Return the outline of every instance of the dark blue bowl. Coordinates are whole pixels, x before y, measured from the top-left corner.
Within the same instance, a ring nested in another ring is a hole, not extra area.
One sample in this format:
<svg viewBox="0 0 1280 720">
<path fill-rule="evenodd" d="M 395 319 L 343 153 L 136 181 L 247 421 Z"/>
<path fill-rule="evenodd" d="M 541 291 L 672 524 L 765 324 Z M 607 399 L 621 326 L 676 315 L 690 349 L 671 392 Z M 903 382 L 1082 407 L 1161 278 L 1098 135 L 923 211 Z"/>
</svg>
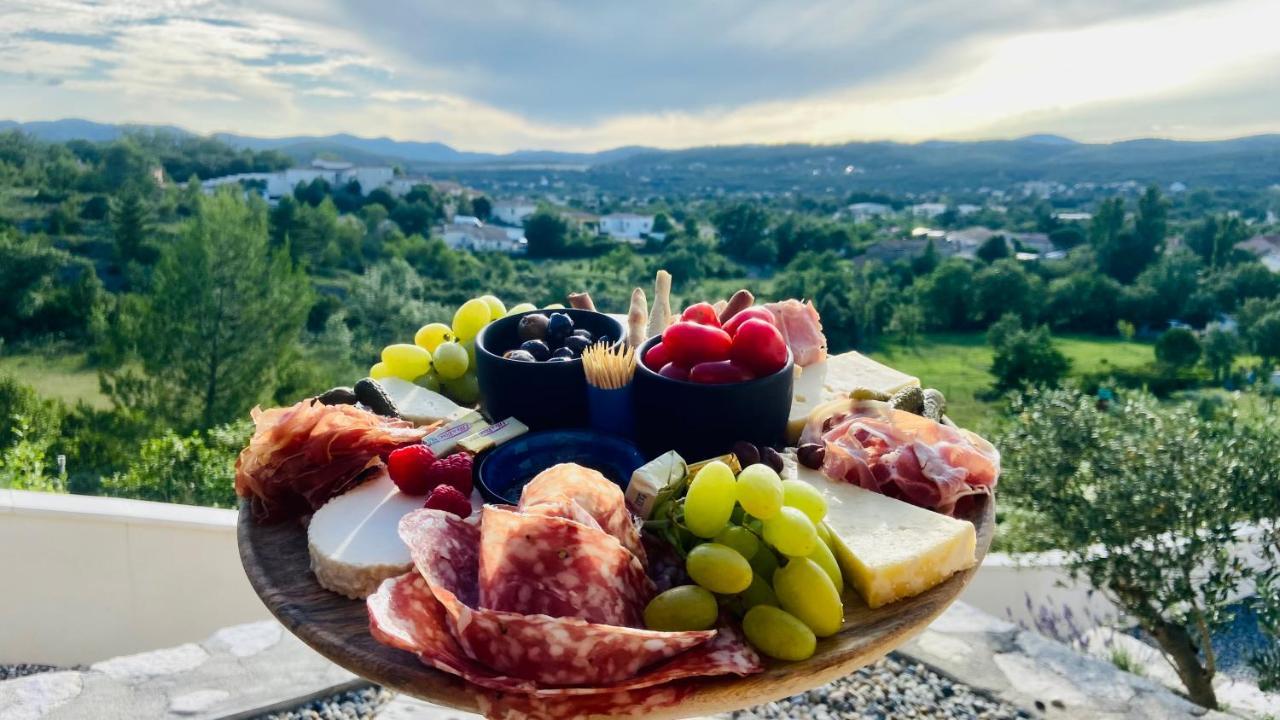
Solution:
<svg viewBox="0 0 1280 720">
<path fill-rule="evenodd" d="M 503 444 L 481 456 L 474 473 L 477 486 L 487 503 L 517 504 L 524 485 L 545 469 L 560 463 L 576 463 L 596 470 L 625 490 L 633 472 L 646 462 L 638 448 L 623 438 L 584 430 L 532 432 Z"/>
</svg>

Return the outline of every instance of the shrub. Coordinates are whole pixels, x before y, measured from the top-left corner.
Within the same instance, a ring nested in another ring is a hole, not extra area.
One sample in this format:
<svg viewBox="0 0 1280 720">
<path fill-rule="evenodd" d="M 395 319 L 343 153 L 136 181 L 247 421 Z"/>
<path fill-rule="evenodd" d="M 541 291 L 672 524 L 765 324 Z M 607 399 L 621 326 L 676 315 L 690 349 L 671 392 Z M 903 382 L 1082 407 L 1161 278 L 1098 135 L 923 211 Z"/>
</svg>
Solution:
<svg viewBox="0 0 1280 720">
<path fill-rule="evenodd" d="M 102 491 L 106 495 L 156 501 L 219 507 L 234 507 L 236 500 L 234 492 L 234 465 L 237 454 L 247 442 L 251 432 L 251 424 L 246 420 L 213 428 L 210 432 L 181 436 L 171 431 L 143 443 L 136 461 L 126 471 L 103 478 Z"/>
</svg>

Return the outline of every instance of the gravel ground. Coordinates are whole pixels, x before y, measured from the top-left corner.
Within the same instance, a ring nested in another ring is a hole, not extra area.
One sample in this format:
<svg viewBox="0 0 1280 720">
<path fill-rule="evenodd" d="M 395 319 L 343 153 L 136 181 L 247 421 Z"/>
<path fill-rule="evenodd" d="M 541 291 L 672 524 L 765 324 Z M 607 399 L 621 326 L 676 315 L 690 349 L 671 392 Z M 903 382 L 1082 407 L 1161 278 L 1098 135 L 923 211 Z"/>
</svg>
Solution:
<svg viewBox="0 0 1280 720">
<path fill-rule="evenodd" d="M 732 720 L 778 720 L 802 717 L 818 720 L 934 720 L 1022 720 L 1034 717 L 1019 709 L 989 698 L 939 675 L 920 665 L 891 656 L 833 683 L 787 699 L 731 714 Z M 262 720 L 373 720 L 382 706 L 389 702 L 394 694 L 375 686 L 321 699 L 289 712 L 264 716 Z"/>
<path fill-rule="evenodd" d="M 918 664 L 891 656 L 828 685 L 782 700 L 731 714 L 733 720 L 769 720 L 802 717 L 818 720 L 900 720 L 911 719 L 1010 720 L 1034 717 L 1020 709 L 977 693 L 967 686 L 956 683 Z"/>
<path fill-rule="evenodd" d="M 379 710 L 394 697 L 393 693 L 378 686 L 368 686 L 362 688 L 318 699 L 293 710 L 281 713 L 263 715 L 257 720 L 372 720 Z"/>
<path fill-rule="evenodd" d="M 34 664 L 13 664 L 9 665 L 0 665 L 0 681 L 22 677 L 35 674 L 63 669 L 55 666 Z"/>
</svg>

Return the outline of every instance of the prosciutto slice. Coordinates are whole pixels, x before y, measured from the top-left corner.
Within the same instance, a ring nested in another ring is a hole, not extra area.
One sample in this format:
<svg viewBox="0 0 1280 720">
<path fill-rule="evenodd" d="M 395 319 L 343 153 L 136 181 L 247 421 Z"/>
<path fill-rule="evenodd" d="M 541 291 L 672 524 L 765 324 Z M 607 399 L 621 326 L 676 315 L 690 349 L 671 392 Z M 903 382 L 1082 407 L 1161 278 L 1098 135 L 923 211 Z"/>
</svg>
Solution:
<svg viewBox="0 0 1280 720">
<path fill-rule="evenodd" d="M 789 299 L 783 301 L 765 304 L 764 307 L 773 314 L 775 324 L 779 329 L 792 353 L 795 365 L 805 367 L 827 359 L 827 341 L 823 333 L 820 316 L 811 302 Z"/>
<path fill-rule="evenodd" d="M 822 442 L 827 447 L 822 471 L 829 477 L 846 480 L 867 489 L 946 514 L 954 514 L 957 502 L 968 496 L 991 493 L 997 482 L 1000 468 L 1000 454 L 988 441 L 969 431 L 942 424 L 908 412 L 894 409 L 886 403 L 867 400 L 842 403 L 839 409 L 814 414 L 800 442 Z"/>
<path fill-rule="evenodd" d="M 236 463 L 235 488 L 237 495 L 250 500 L 253 517 L 260 522 L 274 522 L 311 513 L 331 498 L 356 486 L 383 463 L 382 458 L 399 447 L 419 441 L 427 432 L 405 421 L 379 416 L 349 405 L 325 405 L 305 400 L 292 406 L 265 410 L 254 408 L 251 415 L 255 423 L 255 432 L 248 445 L 240 454 Z"/>
</svg>

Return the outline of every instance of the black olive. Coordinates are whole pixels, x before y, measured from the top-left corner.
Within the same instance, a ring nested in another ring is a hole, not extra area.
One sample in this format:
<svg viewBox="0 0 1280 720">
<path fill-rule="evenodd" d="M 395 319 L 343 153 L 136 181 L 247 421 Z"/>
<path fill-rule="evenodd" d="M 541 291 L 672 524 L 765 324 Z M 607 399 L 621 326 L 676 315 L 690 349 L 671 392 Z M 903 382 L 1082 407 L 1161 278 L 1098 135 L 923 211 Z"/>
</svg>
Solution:
<svg viewBox="0 0 1280 720">
<path fill-rule="evenodd" d="M 546 342 L 539 340 L 527 340 L 520 345 L 519 349 L 528 353 L 537 361 L 546 361 L 551 355 L 551 351 Z"/>
<path fill-rule="evenodd" d="M 317 396 L 316 400 L 322 404 L 327 405 L 336 405 L 340 404 L 353 405 L 357 403 L 359 399 L 352 388 L 339 386 L 331 389 Z"/>
<path fill-rule="evenodd" d="M 568 362 L 574 360 L 575 358 L 568 356 L 553 356 L 546 362 Z"/>
<path fill-rule="evenodd" d="M 517 349 L 506 352 L 503 356 L 506 359 L 523 362 L 536 362 L 535 357 L 523 349 Z"/>
<path fill-rule="evenodd" d="M 781 473 L 784 469 L 784 462 L 782 456 L 774 449 L 768 446 L 760 448 L 761 457 L 761 461 L 770 467 L 776 472 Z"/>
<path fill-rule="evenodd" d="M 572 333 L 573 336 L 577 336 L 585 338 L 589 342 L 594 339 L 592 333 L 588 330 L 584 328 L 576 328 Z"/>
<path fill-rule="evenodd" d="M 550 360 L 570 360 L 576 357 L 575 353 L 569 347 L 561 347 L 552 352 Z"/>
<path fill-rule="evenodd" d="M 736 441 L 732 447 L 731 451 L 738 459 L 741 466 L 745 467 L 761 462 L 761 455 L 759 449 L 754 445 L 745 441 Z"/>
<path fill-rule="evenodd" d="M 539 313 L 526 315 L 521 318 L 518 324 L 518 333 L 519 337 L 522 341 L 529 340 L 540 340 L 546 337 L 549 321 L 546 315 Z"/>
<path fill-rule="evenodd" d="M 583 351 L 592 344 L 589 339 L 578 336 L 571 336 L 565 339 L 563 349 L 570 350 L 575 357 L 580 356 Z"/>
<path fill-rule="evenodd" d="M 572 334 L 574 327 L 573 319 L 568 315 L 564 313 L 553 313 L 549 318 L 546 333 L 547 338 L 560 342 Z"/>
<path fill-rule="evenodd" d="M 825 456 L 825 445 L 814 443 L 801 444 L 797 449 L 797 458 L 799 463 L 804 466 L 811 469 L 818 469 L 822 466 Z"/>
</svg>

